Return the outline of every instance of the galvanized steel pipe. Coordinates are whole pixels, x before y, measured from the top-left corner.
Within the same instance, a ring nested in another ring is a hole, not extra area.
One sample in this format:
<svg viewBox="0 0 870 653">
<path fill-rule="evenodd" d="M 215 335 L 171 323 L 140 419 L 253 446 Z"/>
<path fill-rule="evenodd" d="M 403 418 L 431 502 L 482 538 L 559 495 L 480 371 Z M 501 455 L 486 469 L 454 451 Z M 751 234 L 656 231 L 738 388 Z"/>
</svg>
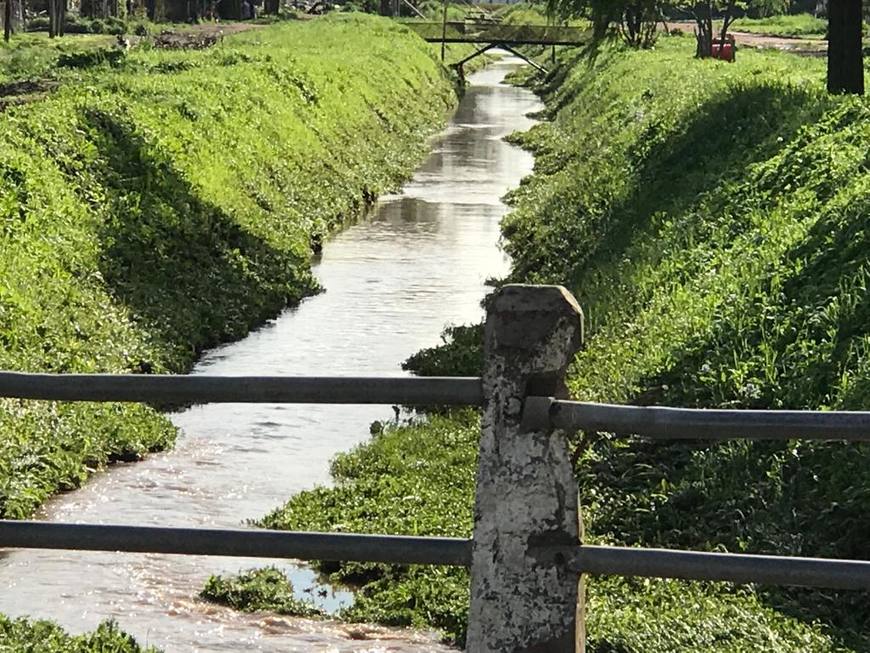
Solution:
<svg viewBox="0 0 870 653">
<path fill-rule="evenodd" d="M 104 401 L 166 403 L 318 403 L 343 404 L 463 405 L 476 406 L 482 403 L 480 378 L 465 377 L 253 377 L 166 375 L 48 374 L 0 372 L 0 397 L 69 401 Z"/>
<path fill-rule="evenodd" d="M 864 561 L 724 553 L 715 553 L 652 549 L 584 545 L 565 549 L 563 555 L 571 568 L 582 574 L 633 576 L 779 585 L 790 585 L 837 589 L 870 590 L 870 562 Z"/>
<path fill-rule="evenodd" d="M 77 524 L 28 521 L 0 520 L 0 548 L 20 548 L 134 552 L 307 560 L 350 561 L 409 564 L 469 566 L 471 554 L 471 540 L 456 538 L 320 533 L 246 529 L 205 529 L 139 526 Z"/>
<path fill-rule="evenodd" d="M 629 406 L 555 400 L 543 397 L 530 397 L 527 401 L 549 402 L 549 418 L 552 427 L 570 431 L 576 430 L 610 432 L 622 435 L 632 434 L 659 439 L 697 439 L 720 440 L 744 438 L 749 439 L 798 439 L 870 441 L 870 412 L 769 410 L 732 410 Z"/>
</svg>

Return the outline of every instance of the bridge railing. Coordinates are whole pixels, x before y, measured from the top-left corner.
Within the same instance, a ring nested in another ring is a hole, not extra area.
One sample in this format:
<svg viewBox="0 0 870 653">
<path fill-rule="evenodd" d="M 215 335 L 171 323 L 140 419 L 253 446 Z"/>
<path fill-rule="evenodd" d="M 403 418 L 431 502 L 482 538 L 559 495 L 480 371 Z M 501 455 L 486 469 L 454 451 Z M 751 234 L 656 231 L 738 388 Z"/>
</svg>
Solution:
<svg viewBox="0 0 870 653">
<path fill-rule="evenodd" d="M 561 653 L 584 650 L 583 574 L 602 574 L 795 585 L 848 589 L 870 589 L 870 562 L 587 545 L 582 544 L 578 494 L 565 434 L 579 429 L 656 438 L 693 438 L 715 440 L 734 438 L 812 439 L 862 441 L 870 440 L 870 412 L 698 410 L 655 407 L 618 406 L 566 401 L 564 372 L 582 343 L 582 312 L 564 288 L 513 285 L 502 288 L 489 306 L 485 331 L 484 371 L 481 378 L 376 378 L 59 375 L 0 373 L 0 396 L 44 400 L 172 403 L 209 402 L 463 405 L 483 407 L 473 539 L 275 531 L 254 529 L 211 529 L 79 524 L 0 520 L 0 547 L 85 550 L 466 566 L 471 569 L 468 651 L 489 653 L 540 650 Z"/>
<path fill-rule="evenodd" d="M 413 21 L 404 24 L 428 42 L 463 43 L 501 43 L 509 45 L 580 45 L 588 32 L 581 28 L 567 26 L 523 25 L 483 22 L 427 22 Z"/>
</svg>

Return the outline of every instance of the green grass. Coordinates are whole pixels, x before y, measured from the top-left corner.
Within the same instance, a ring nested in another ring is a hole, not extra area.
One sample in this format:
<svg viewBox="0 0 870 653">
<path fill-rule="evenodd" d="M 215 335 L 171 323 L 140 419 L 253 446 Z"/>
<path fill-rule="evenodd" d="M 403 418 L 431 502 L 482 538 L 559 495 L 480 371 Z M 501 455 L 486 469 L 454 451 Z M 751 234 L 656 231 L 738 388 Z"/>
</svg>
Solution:
<svg viewBox="0 0 870 653">
<path fill-rule="evenodd" d="M 12 652 L 55 653 L 156 653 L 156 649 L 139 646 L 134 639 L 117 629 L 116 625 L 111 622 L 105 622 L 91 633 L 75 636 L 68 635 L 55 624 L 47 621 L 31 621 L 24 619 L 11 619 L 0 615 L 0 650 Z"/>
<path fill-rule="evenodd" d="M 478 432 L 476 415 L 471 412 L 460 412 L 449 416 L 433 417 L 424 424 L 393 425 L 373 437 L 372 441 L 336 457 L 331 467 L 335 488 L 319 488 L 296 495 L 285 505 L 260 520 L 259 526 L 280 529 L 468 537 L 470 533 Z M 388 625 L 441 629 L 449 641 L 463 641 L 468 597 L 467 573 L 463 568 L 389 565 L 365 563 L 319 563 L 317 567 L 336 583 L 360 587 L 353 605 L 340 613 L 348 621 L 376 622 Z"/>
<path fill-rule="evenodd" d="M 503 23 L 515 25 L 549 25 L 554 22 L 546 14 L 542 6 L 528 3 L 517 3 L 508 5 L 503 5 L 498 13 Z M 568 20 L 557 20 L 555 25 L 565 25 L 590 30 L 592 25 L 588 19 L 575 17 Z M 535 46 L 523 46 L 525 52 L 533 51 Z"/>
<path fill-rule="evenodd" d="M 724 653 L 795 652 L 818 653 L 844 650 L 817 624 L 807 624 L 768 607 L 752 589 L 734 588 L 724 584 L 677 582 L 668 580 L 602 578 L 589 583 L 587 594 L 587 651 L 598 653 L 630 652 L 681 653 Z"/>
<path fill-rule="evenodd" d="M 795 15 L 779 15 L 762 18 L 739 18 L 733 24 L 731 30 L 756 33 L 786 37 L 804 37 L 823 38 L 827 31 L 827 19 L 818 18 L 809 14 L 797 14 Z"/>
<path fill-rule="evenodd" d="M 303 601 L 296 598 L 292 584 L 283 572 L 274 568 L 262 568 L 241 573 L 229 579 L 219 576 L 211 576 L 200 594 L 201 598 L 214 603 L 250 612 L 259 611 L 268 611 L 280 614 L 305 617 L 309 618 L 323 616 L 322 612 L 309 601 Z"/>
<path fill-rule="evenodd" d="M 461 325 L 448 327 L 441 336 L 442 341 L 439 345 L 421 350 L 410 357 L 402 364 L 402 368 L 421 376 L 481 376 L 483 369 L 483 358 L 481 344 L 483 336 L 482 325 Z"/>
<path fill-rule="evenodd" d="M 581 399 L 706 407 L 867 408 L 870 403 L 870 305 L 866 217 L 870 211 L 870 104 L 866 98 L 831 97 L 824 93 L 824 62 L 772 52 L 745 52 L 736 65 L 692 59 L 692 38 L 662 38 L 654 51 L 603 50 L 593 62 L 565 52 L 560 66 L 539 85 L 552 120 L 514 138 L 537 154 L 535 174 L 510 196 L 515 209 L 503 222 L 506 246 L 514 261 L 513 280 L 565 284 L 575 292 L 586 314 L 588 342 L 570 371 L 570 390 Z M 752 442 L 659 444 L 588 434 L 574 441 L 587 537 L 592 542 L 797 555 L 866 558 L 870 488 L 866 445 Z M 589 651 L 859 651 L 870 647 L 867 594 L 660 581 L 591 579 L 589 586 Z M 477 425 L 468 418 L 433 417 L 431 423 L 391 429 L 336 462 L 336 487 L 300 494 L 262 523 L 277 528 L 467 535 L 471 524 L 471 487 Z M 359 607 L 366 618 L 392 623 L 436 625 L 458 642 L 463 638 L 465 576 L 453 572 L 439 585 L 435 570 L 341 566 L 333 571 L 337 580 L 363 582 Z M 443 373 L 455 365 L 466 372 L 478 365 L 474 329 L 458 331 L 456 349 L 419 355 L 412 365 L 424 371 Z M 429 610 L 439 604 L 455 605 L 449 617 Z"/>
<path fill-rule="evenodd" d="M 528 25 L 544 25 L 548 24 L 548 19 L 538 6 L 526 3 L 519 3 L 505 6 L 498 13 L 502 21 L 507 24 Z"/>
<path fill-rule="evenodd" d="M 869 402 L 864 358 L 868 301 L 862 226 L 870 197 L 867 154 L 870 137 L 870 104 L 863 98 L 833 98 L 822 93 L 823 63 L 776 54 L 747 54 L 739 67 L 696 62 L 671 75 L 686 46 L 683 39 L 662 41 L 656 53 L 611 55 L 590 68 L 578 67 L 548 98 L 556 119 L 523 139 L 537 151 L 538 175 L 513 197 L 519 206 L 504 224 L 519 277 L 568 283 L 585 307 L 590 337 L 573 368 L 572 393 L 584 399 L 707 407 L 866 408 Z M 591 536 L 607 541 L 661 546 L 865 558 L 868 500 L 864 445 L 785 443 L 660 445 L 588 436 L 578 470 Z M 866 596 L 844 593 L 764 591 L 765 601 L 785 613 L 830 624 L 835 637 L 859 650 L 867 647 Z"/>
<path fill-rule="evenodd" d="M 61 84 L 47 99 L 6 109 L 0 116 L 0 369 L 61 372 L 166 372 L 187 370 L 204 349 L 235 338 L 317 288 L 309 271 L 310 242 L 357 218 L 376 195 L 399 184 L 425 153 L 427 137 L 441 125 L 456 99 L 452 83 L 431 48 L 391 21 L 353 14 L 278 25 L 230 37 L 213 49 L 191 52 L 136 49 L 119 59 L 66 68 L 57 74 Z M 175 434 L 168 421 L 151 408 L 126 405 L 72 405 L 4 400 L 0 404 L 0 515 L 26 517 L 51 493 L 76 487 L 94 470 L 117 458 L 131 459 L 171 444 Z"/>
<path fill-rule="evenodd" d="M 87 52 L 111 46 L 116 41 L 114 36 L 78 34 L 66 36 L 60 39 L 49 39 L 47 34 L 26 33 L 14 36 L 8 43 L 0 41 L 0 85 L 18 80 L 40 78 L 52 76 L 59 58 L 65 54 Z"/>
<path fill-rule="evenodd" d="M 428 21 L 441 22 L 443 18 L 443 3 L 432 0 L 425 0 L 418 4 L 418 8 L 425 17 L 424 19 L 417 16 L 402 20 L 409 20 L 414 21 L 423 20 Z M 468 13 L 472 8 L 466 4 L 447 3 L 447 21 L 452 22 L 456 21 L 461 22 L 465 19 Z"/>
</svg>

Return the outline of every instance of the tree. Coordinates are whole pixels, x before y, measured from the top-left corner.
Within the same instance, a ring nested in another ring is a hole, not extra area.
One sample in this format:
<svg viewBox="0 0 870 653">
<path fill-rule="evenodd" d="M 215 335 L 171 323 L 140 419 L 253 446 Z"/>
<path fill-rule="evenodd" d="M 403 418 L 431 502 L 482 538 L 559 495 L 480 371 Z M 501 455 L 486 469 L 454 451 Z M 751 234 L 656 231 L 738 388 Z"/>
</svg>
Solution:
<svg viewBox="0 0 870 653">
<path fill-rule="evenodd" d="M 12 34 L 22 29 L 24 22 L 25 7 L 24 0 L 5 0 L 3 10 L 4 40 L 8 42 Z"/>
<path fill-rule="evenodd" d="M 722 45 L 726 42 L 728 30 L 735 19 L 735 10 L 740 9 L 747 10 L 747 3 L 740 0 L 700 0 L 691 4 L 681 6 L 681 8 L 691 13 L 696 23 L 696 56 L 700 58 L 711 57 L 713 53 L 714 33 L 714 28 L 713 24 L 714 16 L 718 16 L 723 22 L 717 40 Z"/>
<path fill-rule="evenodd" d="M 119 5 L 118 0 L 81 0 L 80 5 L 80 15 L 92 18 L 98 18 L 102 19 L 117 16 L 119 15 Z"/>
<path fill-rule="evenodd" d="M 66 0 L 48 0 L 49 36 L 51 38 L 58 36 L 63 36 L 64 32 L 64 26 L 66 10 Z"/>
<path fill-rule="evenodd" d="M 613 31 L 619 34 L 628 45 L 637 48 L 648 48 L 654 44 L 656 35 L 656 26 L 661 16 L 661 7 L 660 0 L 547 0 L 547 11 L 553 17 L 565 19 L 582 16 L 590 19 L 593 26 L 593 39 L 599 43 Z"/>
<path fill-rule="evenodd" d="M 618 23 L 619 31 L 625 42 L 632 47 L 639 48 L 650 48 L 655 42 L 657 24 L 661 14 L 657 0 L 638 0 L 633 2 L 626 2 L 622 10 L 620 19 Z"/>
<path fill-rule="evenodd" d="M 665 0 L 547 0 L 548 11 L 559 17 L 586 16 L 593 22 L 593 39 L 599 41 L 614 29 L 621 35 L 627 44 L 640 48 L 651 47 L 655 41 L 657 24 L 664 14 Z M 703 58 L 712 56 L 714 42 L 726 43 L 729 29 L 735 18 L 738 9 L 748 10 L 750 0 L 678 0 L 668 4 L 692 15 L 696 25 L 695 33 L 697 41 L 696 56 Z M 714 18 L 723 22 L 718 34 L 714 33 Z M 768 3 L 773 0 L 753 0 Z"/>
<path fill-rule="evenodd" d="M 827 88 L 830 93 L 864 94 L 864 77 L 862 43 L 862 0 L 829 0 L 827 9 L 828 15 L 828 43 Z"/>
</svg>

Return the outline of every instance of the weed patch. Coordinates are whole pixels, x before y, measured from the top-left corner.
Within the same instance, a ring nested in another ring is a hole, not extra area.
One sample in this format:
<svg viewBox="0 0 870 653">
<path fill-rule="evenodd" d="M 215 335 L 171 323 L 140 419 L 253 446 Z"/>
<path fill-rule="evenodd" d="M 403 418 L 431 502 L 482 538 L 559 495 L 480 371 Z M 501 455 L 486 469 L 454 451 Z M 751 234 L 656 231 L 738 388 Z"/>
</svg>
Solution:
<svg viewBox="0 0 870 653">
<path fill-rule="evenodd" d="M 259 525 L 275 529 L 466 537 L 470 535 L 475 470 L 479 432 L 476 415 L 469 411 L 447 416 L 434 416 L 423 423 L 391 426 L 367 443 L 336 457 L 330 470 L 336 484 L 334 488 L 320 488 L 295 495 L 287 504 L 260 520 Z M 468 599 L 468 578 L 466 570 L 451 567 L 409 566 L 366 563 L 318 563 L 317 567 L 334 582 L 359 587 L 354 604 L 341 612 L 342 618 L 352 621 L 381 623 L 386 625 L 441 629 L 449 641 L 463 643 Z"/>
<path fill-rule="evenodd" d="M 200 594 L 202 598 L 211 602 L 250 612 L 257 611 L 268 611 L 280 614 L 307 617 L 323 616 L 322 612 L 311 603 L 296 599 L 292 584 L 283 572 L 274 568 L 263 568 L 244 572 L 231 578 L 226 578 L 219 576 L 211 576 Z"/>
<path fill-rule="evenodd" d="M 0 649 L 7 651 L 38 651 L 42 653 L 157 653 L 156 649 L 150 647 L 144 648 L 137 644 L 134 639 L 119 630 L 113 622 L 104 622 L 95 631 L 83 635 L 73 636 L 67 634 L 55 624 L 47 621 L 32 621 L 24 619 L 11 619 L 0 615 Z"/>
<path fill-rule="evenodd" d="M 519 278 L 566 284 L 574 290 L 586 312 L 590 337 L 572 369 L 570 385 L 575 396 L 591 400 L 704 407 L 789 408 L 865 408 L 862 317 L 867 301 L 864 256 L 846 242 L 860 247 L 870 194 L 867 159 L 869 105 L 862 99 L 831 98 L 822 92 L 823 69 L 818 63 L 771 53 L 746 55 L 742 67 L 683 66 L 678 76 L 664 70 L 683 47 L 681 39 L 665 39 L 656 54 L 606 53 L 591 67 L 578 66 L 557 89 L 545 89 L 557 109 L 553 121 L 522 137 L 538 153 L 536 176 L 513 195 L 517 208 L 503 224 Z M 861 558 L 867 531 L 863 445 L 791 443 L 655 444 L 586 433 L 578 468 L 589 536 L 603 541 L 669 547 Z M 758 595 L 764 604 L 811 624 L 822 618 L 833 646 L 867 647 L 862 595 L 764 589 Z"/>
</svg>

